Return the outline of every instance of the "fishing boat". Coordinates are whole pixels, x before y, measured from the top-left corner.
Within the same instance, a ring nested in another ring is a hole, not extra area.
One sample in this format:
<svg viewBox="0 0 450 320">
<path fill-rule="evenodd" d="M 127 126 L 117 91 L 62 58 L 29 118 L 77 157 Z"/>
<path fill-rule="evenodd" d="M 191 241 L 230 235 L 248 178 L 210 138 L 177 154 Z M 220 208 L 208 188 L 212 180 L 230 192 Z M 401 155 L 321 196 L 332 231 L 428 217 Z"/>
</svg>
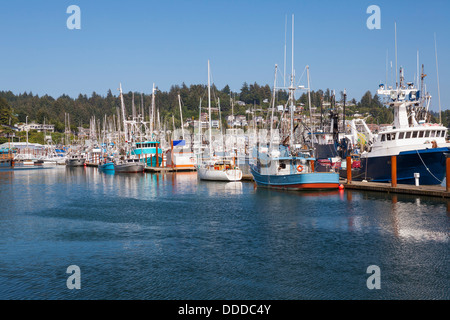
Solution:
<svg viewBox="0 0 450 320">
<path fill-rule="evenodd" d="M 198 177 L 200 180 L 219 181 L 240 181 L 242 178 L 242 171 L 236 165 L 231 163 L 231 161 L 223 157 L 218 157 L 213 155 L 212 138 L 211 109 L 211 98 L 210 69 L 210 64 L 208 59 L 208 103 L 209 117 L 208 116 L 209 123 L 209 158 L 203 160 L 197 167 Z"/>
<path fill-rule="evenodd" d="M 254 180 L 258 186 L 288 190 L 308 190 L 337 189 L 339 186 L 339 177 L 338 173 L 332 172 L 314 172 L 314 165 L 315 158 L 311 156 L 310 150 L 302 150 L 294 155 L 290 151 L 288 147 L 280 145 L 277 151 L 275 148 L 271 153 L 268 146 L 258 146 L 254 148 L 254 159 L 256 159 L 256 163 L 250 165 L 251 174 L 253 175 Z"/>
<path fill-rule="evenodd" d="M 361 163 L 359 168 L 352 170 L 352 179 L 357 180 L 364 180 L 376 182 L 391 182 L 391 156 L 397 156 L 397 182 L 404 184 L 414 184 L 417 176 L 421 185 L 441 185 L 445 176 L 445 154 L 450 152 L 450 144 L 446 141 L 447 133 L 447 128 L 439 124 L 428 123 L 424 118 L 418 120 L 416 112 L 422 108 L 421 91 L 412 83 L 404 83 L 403 74 L 404 69 L 400 68 L 400 85 L 396 88 L 386 88 L 382 83 L 376 93 L 381 96 L 387 96 L 389 101 L 385 104 L 394 109 L 394 120 L 393 125 L 373 136 L 368 142 L 368 150 L 361 153 L 360 158 Z M 345 176 L 346 167 L 341 172 L 341 176 Z"/>
<path fill-rule="evenodd" d="M 125 158 L 127 159 L 123 159 L 116 161 L 118 162 L 114 164 L 114 169 L 115 173 L 140 173 L 144 172 L 145 164 L 142 162 L 137 158 Z"/>
<path fill-rule="evenodd" d="M 79 153 L 75 153 L 77 154 L 69 154 L 66 160 L 66 166 L 71 167 L 75 167 L 84 166 L 85 164 L 85 160 L 86 160 L 84 155 Z"/>
<path fill-rule="evenodd" d="M 211 161 L 205 161 L 198 169 L 198 173 L 199 179 L 203 180 L 218 181 L 240 181 L 242 178 L 242 171 L 238 167 L 234 166 L 231 160 L 219 159 L 214 159 Z"/>
<path fill-rule="evenodd" d="M 310 149 L 306 144 L 302 144 L 296 141 L 295 130 L 298 126 L 294 127 L 295 93 L 296 89 L 294 75 L 294 68 L 293 51 L 292 53 L 292 64 L 291 82 L 288 88 L 289 92 L 288 103 L 290 112 L 289 131 L 281 143 L 274 143 L 273 134 L 273 120 L 275 107 L 277 66 L 275 66 L 275 77 L 272 101 L 272 112 L 270 128 L 270 143 L 267 144 L 257 143 L 252 152 L 252 162 L 250 165 L 250 170 L 256 184 L 263 187 L 291 190 L 310 190 L 337 189 L 339 186 L 339 173 L 333 171 L 329 172 L 315 172 L 314 167 L 314 163 L 316 159 L 312 156 L 313 148 L 313 144 Z M 307 73 L 309 106 L 311 106 L 309 67 L 308 65 L 306 68 Z M 292 19 L 292 26 L 294 22 Z"/>
<path fill-rule="evenodd" d="M 161 167 L 162 163 L 162 150 L 160 146 L 161 145 L 159 141 L 143 141 L 141 142 L 135 142 L 135 143 L 130 153 L 133 157 L 139 158 L 141 162 L 142 162 L 147 166 L 156 167 L 158 163 Z"/>
<path fill-rule="evenodd" d="M 113 158 L 108 156 L 103 161 L 103 162 L 98 165 L 98 169 L 101 171 L 115 171 L 114 162 L 113 163 Z"/>
<path fill-rule="evenodd" d="M 166 151 L 166 157 L 167 161 L 166 163 L 167 167 L 174 168 L 178 170 L 195 170 L 196 166 L 196 158 L 194 154 L 190 148 L 186 146 L 186 140 L 173 140 L 171 143 L 171 149 Z"/>
</svg>

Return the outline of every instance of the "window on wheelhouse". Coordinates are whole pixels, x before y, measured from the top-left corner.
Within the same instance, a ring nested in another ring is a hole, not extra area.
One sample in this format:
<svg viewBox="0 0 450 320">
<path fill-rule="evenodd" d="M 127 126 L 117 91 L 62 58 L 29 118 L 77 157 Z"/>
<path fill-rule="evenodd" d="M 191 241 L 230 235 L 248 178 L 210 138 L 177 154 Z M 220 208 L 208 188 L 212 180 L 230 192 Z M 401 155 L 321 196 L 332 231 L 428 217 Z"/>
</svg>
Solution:
<svg viewBox="0 0 450 320">
<path fill-rule="evenodd" d="M 419 138 L 423 138 L 424 136 L 424 131 L 420 131 L 419 134 Z"/>
<path fill-rule="evenodd" d="M 425 132 L 425 137 L 429 137 L 430 135 L 430 131 L 428 130 L 426 131 Z"/>
<path fill-rule="evenodd" d="M 446 132 L 444 129 L 441 134 L 441 137 L 445 137 L 446 133 Z"/>
<path fill-rule="evenodd" d="M 399 139 L 404 139 L 405 132 L 400 132 L 399 135 Z"/>
<path fill-rule="evenodd" d="M 406 135 L 406 139 L 412 138 L 411 137 L 411 132 L 407 132 Z"/>
<path fill-rule="evenodd" d="M 385 134 L 382 134 L 381 137 L 381 142 L 385 141 Z"/>
<path fill-rule="evenodd" d="M 432 131 L 431 132 L 431 136 L 429 137 L 435 137 L 436 133 L 436 131 L 434 130 Z"/>
<path fill-rule="evenodd" d="M 396 133 L 391 133 L 391 140 L 395 140 L 396 138 Z"/>
<path fill-rule="evenodd" d="M 413 138 L 417 138 L 418 135 L 418 131 L 414 131 L 413 134 Z"/>
<path fill-rule="evenodd" d="M 386 134 L 386 138 L 388 142 L 389 141 L 391 140 L 391 134 Z"/>
</svg>

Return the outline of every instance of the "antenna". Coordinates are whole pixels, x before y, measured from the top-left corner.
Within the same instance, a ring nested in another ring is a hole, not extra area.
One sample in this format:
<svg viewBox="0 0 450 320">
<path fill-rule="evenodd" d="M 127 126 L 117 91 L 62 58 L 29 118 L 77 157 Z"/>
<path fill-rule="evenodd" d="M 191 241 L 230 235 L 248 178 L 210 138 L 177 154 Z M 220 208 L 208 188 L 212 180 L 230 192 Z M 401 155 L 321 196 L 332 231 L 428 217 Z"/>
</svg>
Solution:
<svg viewBox="0 0 450 320">
<path fill-rule="evenodd" d="M 437 80 L 438 92 L 439 110 L 439 124 L 442 124 L 441 113 L 441 107 L 440 90 L 439 80 L 438 65 L 437 47 L 436 34 L 435 32 L 434 36 L 435 44 L 435 52 L 436 62 Z"/>
</svg>

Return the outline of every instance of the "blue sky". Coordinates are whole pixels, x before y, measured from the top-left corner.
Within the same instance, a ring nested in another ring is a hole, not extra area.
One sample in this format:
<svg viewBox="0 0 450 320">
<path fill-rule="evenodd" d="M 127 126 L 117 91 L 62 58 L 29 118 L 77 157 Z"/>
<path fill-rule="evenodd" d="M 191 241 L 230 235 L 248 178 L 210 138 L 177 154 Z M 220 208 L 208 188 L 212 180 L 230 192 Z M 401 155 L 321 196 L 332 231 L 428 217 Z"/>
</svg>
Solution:
<svg viewBox="0 0 450 320">
<path fill-rule="evenodd" d="M 368 90 L 374 92 L 380 82 L 386 82 L 386 51 L 395 68 L 394 49 L 394 22 L 397 23 L 398 45 L 398 65 L 405 68 L 406 79 L 413 81 L 416 71 L 417 49 L 421 63 L 425 64 L 427 86 L 433 97 L 432 110 L 438 110 L 438 100 L 434 43 L 434 32 L 437 39 L 442 110 L 450 108 L 450 72 L 449 1 L 360 1 L 267 1 L 263 0 L 243 1 L 137 1 L 85 1 L 75 0 L 31 1 L 2 1 L 0 8 L 0 27 L 2 31 L 0 53 L 0 90 L 10 90 L 16 93 L 28 91 L 41 95 L 48 94 L 57 97 L 64 93 L 75 97 L 80 93 L 89 95 L 94 91 L 104 96 L 110 87 L 116 95 L 119 81 L 125 90 L 150 93 L 153 82 L 162 90 L 169 90 L 172 84 L 207 84 L 207 60 L 211 60 L 212 80 L 220 89 L 227 84 L 235 91 L 239 91 L 244 82 L 273 85 L 275 63 L 279 66 L 278 83 L 282 84 L 285 36 L 285 19 L 287 15 L 287 69 L 290 74 L 291 30 L 291 14 L 295 15 L 295 50 L 294 59 L 298 79 L 306 66 L 310 66 L 312 90 L 330 88 L 338 92 L 346 88 L 349 97 L 359 99 Z M 71 5 L 78 5 L 81 10 L 81 30 L 68 30 L 66 8 Z M 369 5 L 378 5 L 381 10 L 381 30 L 369 30 L 365 24 L 370 15 L 365 12 Z M 305 76 L 297 80 L 302 84 L 306 80 Z M 388 77 L 390 82 L 391 72 L 389 67 Z"/>
</svg>

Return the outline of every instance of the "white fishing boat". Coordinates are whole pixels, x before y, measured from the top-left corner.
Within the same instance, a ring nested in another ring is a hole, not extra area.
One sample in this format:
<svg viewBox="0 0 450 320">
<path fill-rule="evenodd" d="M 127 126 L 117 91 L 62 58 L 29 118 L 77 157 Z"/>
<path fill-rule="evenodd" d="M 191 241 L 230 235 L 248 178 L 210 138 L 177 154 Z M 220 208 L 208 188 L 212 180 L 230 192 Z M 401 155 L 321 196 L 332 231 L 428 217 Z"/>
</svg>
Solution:
<svg viewBox="0 0 450 320">
<path fill-rule="evenodd" d="M 212 136 L 211 113 L 211 98 L 210 69 L 210 64 L 208 59 L 208 107 L 209 115 L 208 119 L 209 125 L 209 158 L 203 161 L 198 165 L 197 170 L 198 174 L 198 178 L 202 180 L 217 181 L 240 181 L 242 178 L 242 171 L 235 164 L 228 160 L 222 157 L 213 157 Z"/>
</svg>

